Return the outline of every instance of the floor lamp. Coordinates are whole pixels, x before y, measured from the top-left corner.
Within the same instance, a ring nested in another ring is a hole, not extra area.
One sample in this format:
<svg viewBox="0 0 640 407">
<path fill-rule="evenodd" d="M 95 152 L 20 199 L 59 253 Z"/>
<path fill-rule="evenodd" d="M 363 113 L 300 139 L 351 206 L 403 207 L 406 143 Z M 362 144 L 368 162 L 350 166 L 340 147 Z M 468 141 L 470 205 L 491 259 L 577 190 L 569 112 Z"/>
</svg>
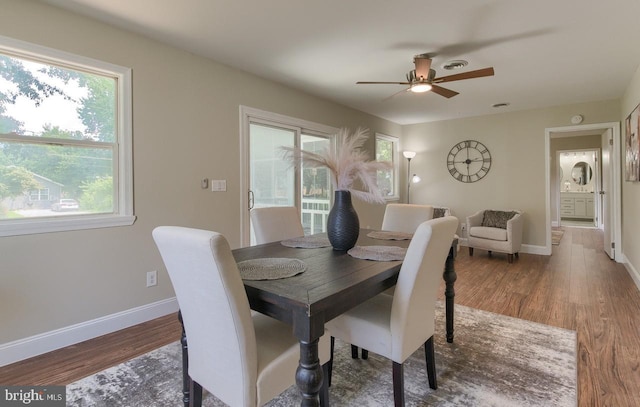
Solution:
<svg viewBox="0 0 640 407">
<path fill-rule="evenodd" d="M 408 160 L 407 181 L 407 203 L 410 203 L 410 188 L 412 183 L 416 183 L 420 181 L 420 177 L 419 177 L 415 174 L 411 175 L 410 165 L 411 159 L 415 157 L 416 156 L 416 152 L 412 151 L 403 151 L 403 156 Z"/>
</svg>

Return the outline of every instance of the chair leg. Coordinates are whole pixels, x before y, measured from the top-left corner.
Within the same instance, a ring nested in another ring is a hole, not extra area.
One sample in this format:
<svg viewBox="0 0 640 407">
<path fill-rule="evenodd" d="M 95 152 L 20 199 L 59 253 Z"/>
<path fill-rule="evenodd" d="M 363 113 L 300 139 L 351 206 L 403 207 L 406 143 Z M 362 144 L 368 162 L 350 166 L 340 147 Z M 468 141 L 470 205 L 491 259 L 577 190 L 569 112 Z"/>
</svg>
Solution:
<svg viewBox="0 0 640 407">
<path fill-rule="evenodd" d="M 330 372 L 329 374 L 330 366 L 330 362 L 326 362 L 322 367 L 323 373 L 323 377 L 324 375 L 322 386 L 319 393 L 320 405 L 322 407 L 329 407 L 330 403 L 329 402 L 329 384 Z"/>
<path fill-rule="evenodd" d="M 394 403 L 394 407 L 404 407 L 405 404 L 404 399 L 404 385 L 403 368 L 403 364 L 394 362 L 393 362 L 393 381 Z"/>
<path fill-rule="evenodd" d="M 515 256 L 518 260 L 519 256 L 519 253 L 517 252 L 516 251 Z"/>
<path fill-rule="evenodd" d="M 327 363 L 327 373 L 325 377 L 328 386 L 331 386 L 332 371 L 333 365 L 334 350 L 335 344 L 335 337 L 331 336 L 330 345 L 330 359 Z"/>
<path fill-rule="evenodd" d="M 514 255 L 512 254 L 508 254 L 508 263 L 511 263 L 509 264 L 513 263 Z"/>
<path fill-rule="evenodd" d="M 191 380 L 190 387 L 190 394 L 189 407 L 202 407 L 202 386 L 194 380 Z"/>
<path fill-rule="evenodd" d="M 428 377 L 429 385 L 431 389 L 437 389 L 437 379 L 435 361 L 434 342 L 434 338 L 432 335 L 425 343 L 425 353 L 427 373 Z"/>
<path fill-rule="evenodd" d="M 352 359 L 358 359 L 358 347 L 354 345 L 351 345 L 351 349 Z M 361 352 L 361 357 L 363 360 L 367 360 L 368 358 L 368 350 L 364 349 L 362 349 Z"/>
<path fill-rule="evenodd" d="M 488 256 L 491 257 L 492 255 L 492 251 L 488 251 Z"/>
<path fill-rule="evenodd" d="M 469 249 L 469 255 L 470 257 L 473 256 L 473 251 L 474 251 L 472 247 L 467 248 Z"/>
</svg>

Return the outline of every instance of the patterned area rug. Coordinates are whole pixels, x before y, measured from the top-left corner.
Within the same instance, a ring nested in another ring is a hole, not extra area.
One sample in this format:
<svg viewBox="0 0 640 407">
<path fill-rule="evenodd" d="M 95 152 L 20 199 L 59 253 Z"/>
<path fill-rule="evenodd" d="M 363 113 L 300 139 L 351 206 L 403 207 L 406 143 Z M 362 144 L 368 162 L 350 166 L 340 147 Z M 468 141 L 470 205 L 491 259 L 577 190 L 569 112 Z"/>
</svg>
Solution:
<svg viewBox="0 0 640 407">
<path fill-rule="evenodd" d="M 564 230 L 562 229 L 552 229 L 552 244 L 555 245 L 559 245 L 562 238 L 564 234 Z"/>
<path fill-rule="evenodd" d="M 437 313 L 435 342 L 438 389 L 433 391 L 428 387 L 422 347 L 404 363 L 406 406 L 577 406 L 576 383 L 576 337 L 575 332 L 473 309 L 457 305 L 455 320 L 455 339 L 453 344 L 446 343 L 444 336 L 444 308 L 439 304 Z M 141 406 L 150 407 L 181 406 L 181 355 L 179 343 L 176 342 L 71 384 L 67 386 L 67 406 L 106 406 L 110 407 Z M 393 406 L 393 394 L 390 361 L 371 353 L 368 360 L 351 359 L 349 345 L 336 340 L 336 349 L 330 399 L 332 406 Z M 267 405 L 272 407 L 300 405 L 296 387 L 292 387 Z M 204 406 L 210 407 L 225 406 L 219 400 L 205 392 Z"/>
</svg>

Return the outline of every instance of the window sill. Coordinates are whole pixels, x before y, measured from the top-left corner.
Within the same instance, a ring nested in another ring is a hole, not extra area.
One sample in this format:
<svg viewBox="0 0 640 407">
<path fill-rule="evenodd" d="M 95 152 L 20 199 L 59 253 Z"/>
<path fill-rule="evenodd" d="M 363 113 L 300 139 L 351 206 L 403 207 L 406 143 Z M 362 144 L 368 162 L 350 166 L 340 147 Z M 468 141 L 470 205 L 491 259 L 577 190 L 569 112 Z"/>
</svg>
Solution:
<svg viewBox="0 0 640 407">
<path fill-rule="evenodd" d="M 95 215 L 89 216 L 50 218 L 41 218 L 37 219 L 4 221 L 0 222 L 0 237 L 2 237 L 56 232 L 125 226 L 130 226 L 135 222 L 136 217 L 132 215 Z"/>
</svg>

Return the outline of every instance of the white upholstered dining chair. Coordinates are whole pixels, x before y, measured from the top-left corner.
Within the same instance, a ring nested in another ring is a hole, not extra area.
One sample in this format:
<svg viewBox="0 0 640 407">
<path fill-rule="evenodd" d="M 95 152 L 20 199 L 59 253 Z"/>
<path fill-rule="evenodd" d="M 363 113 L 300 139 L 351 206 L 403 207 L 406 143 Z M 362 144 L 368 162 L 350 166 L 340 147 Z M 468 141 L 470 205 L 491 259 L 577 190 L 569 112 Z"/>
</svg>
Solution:
<svg viewBox="0 0 640 407">
<path fill-rule="evenodd" d="M 382 225 L 382 230 L 388 231 L 408 233 L 413 234 L 421 223 L 433 219 L 434 209 L 433 205 L 405 204 L 388 204 L 385 209 Z M 358 358 L 358 347 L 352 344 L 351 347 L 352 358 Z M 368 349 L 361 349 L 362 359 L 368 359 Z M 392 287 L 384 292 L 389 295 L 393 295 L 395 287 Z"/>
<path fill-rule="evenodd" d="M 385 209 L 382 225 L 382 230 L 389 231 L 409 233 L 414 233 L 420 224 L 425 221 L 429 220 L 433 218 L 433 205 L 402 204 L 388 204 Z"/>
<path fill-rule="evenodd" d="M 257 245 L 261 244 L 288 239 L 296 237 L 304 236 L 304 230 L 300 219 L 300 215 L 296 207 L 286 206 L 288 207 L 273 207 L 255 208 L 251 210 L 250 214 Z"/>
<path fill-rule="evenodd" d="M 395 406 L 404 406 L 403 362 L 424 343 L 429 387 L 437 389 L 433 337 L 436 299 L 443 266 L 458 226 L 458 219 L 452 215 L 424 222 L 418 227 L 410 244 L 399 274 L 394 295 L 381 294 L 335 318 L 326 324 L 331 336 L 363 348 L 392 360 L 394 397 Z"/>
<path fill-rule="evenodd" d="M 220 234 L 215 232 L 181 227 L 161 226 L 153 230 L 153 236 L 169 274 L 179 304 L 188 343 L 189 368 L 188 373 L 193 382 L 191 407 L 200 407 L 203 387 L 230 406 L 261 406 L 295 383 L 295 376 L 300 354 L 299 342 L 292 334 L 292 327 L 267 316 L 251 311 L 241 277 L 227 240 Z M 319 342 L 319 358 L 321 364 L 327 363 L 330 356 L 330 335 L 324 335 Z M 328 403 L 327 380 L 320 392 L 322 405 Z"/>
</svg>

